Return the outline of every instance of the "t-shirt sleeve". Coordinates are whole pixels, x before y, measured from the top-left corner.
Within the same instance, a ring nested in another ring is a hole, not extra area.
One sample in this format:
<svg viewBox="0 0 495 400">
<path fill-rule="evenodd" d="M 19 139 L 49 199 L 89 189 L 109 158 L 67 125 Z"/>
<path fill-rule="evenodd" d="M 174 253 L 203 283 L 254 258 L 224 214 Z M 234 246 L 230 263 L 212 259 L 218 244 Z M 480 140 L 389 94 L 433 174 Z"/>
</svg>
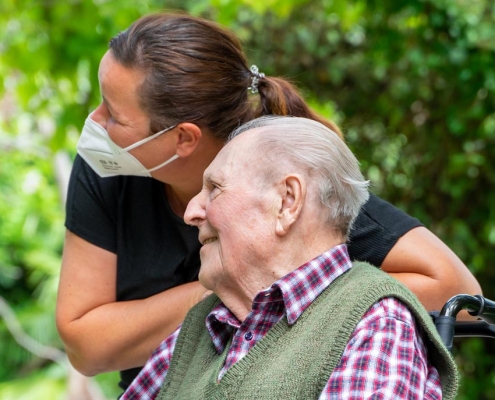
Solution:
<svg viewBox="0 0 495 400">
<path fill-rule="evenodd" d="M 348 243 L 348 248 L 350 256 L 353 261 L 365 261 L 376 266 L 381 266 L 385 258 L 400 237 L 412 229 L 423 225 L 419 220 L 410 216 L 389 203 L 381 199 L 375 195 L 371 194 L 369 200 L 362 208 L 353 226 Z"/>
<path fill-rule="evenodd" d="M 78 154 L 72 168 L 67 195 L 65 227 L 69 230 L 85 240 L 97 246 L 112 252 L 116 253 L 116 219 L 118 196 L 118 177 L 100 178 L 86 163 Z"/>
</svg>

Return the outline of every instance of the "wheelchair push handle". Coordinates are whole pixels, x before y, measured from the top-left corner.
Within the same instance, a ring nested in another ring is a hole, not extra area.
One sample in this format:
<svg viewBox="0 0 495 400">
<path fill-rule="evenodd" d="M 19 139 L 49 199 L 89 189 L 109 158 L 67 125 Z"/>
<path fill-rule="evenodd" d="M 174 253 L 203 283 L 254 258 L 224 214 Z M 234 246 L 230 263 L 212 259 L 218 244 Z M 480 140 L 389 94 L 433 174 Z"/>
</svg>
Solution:
<svg viewBox="0 0 495 400">
<path fill-rule="evenodd" d="M 486 323 L 491 324 L 495 324 L 495 302 L 491 300 L 487 299 L 480 295 L 471 296 L 473 295 L 460 294 L 455 296 L 448 300 L 438 315 L 435 319 L 435 325 L 440 336 L 449 351 L 452 349 L 453 339 L 456 329 L 456 315 L 462 310 L 467 310 L 470 315 L 479 317 L 486 322 L 476 322 L 466 323 L 468 326 L 464 328 L 467 333 L 471 328 L 475 331 L 480 329 L 483 329 L 488 332 L 488 336 L 494 337 L 492 327 L 487 327 Z M 478 328 L 475 324 L 480 324 L 484 326 Z M 481 336 L 485 336 L 481 330 L 480 330 Z"/>
<path fill-rule="evenodd" d="M 469 314 L 473 316 L 478 316 L 485 321 L 490 324 L 495 324 L 495 301 L 487 299 L 480 295 L 476 295 L 475 297 L 479 298 L 481 303 L 478 313 L 469 311 Z"/>
<path fill-rule="evenodd" d="M 465 309 L 472 316 L 476 316 L 484 320 L 488 323 L 495 324 L 495 302 L 491 300 L 487 299 L 480 295 L 475 295 L 473 296 L 464 294 L 460 294 L 449 299 L 440 312 L 440 316 L 449 316 L 456 317 L 459 312 Z"/>
</svg>

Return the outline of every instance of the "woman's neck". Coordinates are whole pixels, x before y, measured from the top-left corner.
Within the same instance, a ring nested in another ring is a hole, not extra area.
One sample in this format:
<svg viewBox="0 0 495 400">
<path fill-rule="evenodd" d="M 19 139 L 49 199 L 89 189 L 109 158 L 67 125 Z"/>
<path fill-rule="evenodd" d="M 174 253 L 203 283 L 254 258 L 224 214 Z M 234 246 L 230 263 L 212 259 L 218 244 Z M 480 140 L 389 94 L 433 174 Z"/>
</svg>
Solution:
<svg viewBox="0 0 495 400">
<path fill-rule="evenodd" d="M 161 176 L 156 174 L 155 178 L 165 183 L 166 194 L 170 205 L 174 213 L 182 218 L 190 200 L 200 192 L 203 184 L 203 174 L 205 170 L 212 161 L 223 146 L 223 140 L 214 137 L 208 134 L 204 134 L 201 141 L 192 154 L 185 158 L 180 158 L 176 161 L 174 166 L 175 170 Z"/>
<path fill-rule="evenodd" d="M 169 203 L 170 207 L 175 214 L 182 218 L 183 218 L 186 209 L 189 202 L 199 191 L 185 191 L 164 183 L 166 196 Z"/>
</svg>

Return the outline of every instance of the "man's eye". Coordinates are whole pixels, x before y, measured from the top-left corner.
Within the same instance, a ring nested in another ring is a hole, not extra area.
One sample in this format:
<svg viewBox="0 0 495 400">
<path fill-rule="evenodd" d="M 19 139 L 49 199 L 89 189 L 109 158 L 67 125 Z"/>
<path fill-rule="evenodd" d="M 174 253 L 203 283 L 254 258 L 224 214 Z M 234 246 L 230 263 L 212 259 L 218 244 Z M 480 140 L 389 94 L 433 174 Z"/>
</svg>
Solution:
<svg viewBox="0 0 495 400">
<path fill-rule="evenodd" d="M 219 187 L 215 184 L 211 184 L 210 193 L 210 199 L 212 200 L 221 192 Z"/>
</svg>

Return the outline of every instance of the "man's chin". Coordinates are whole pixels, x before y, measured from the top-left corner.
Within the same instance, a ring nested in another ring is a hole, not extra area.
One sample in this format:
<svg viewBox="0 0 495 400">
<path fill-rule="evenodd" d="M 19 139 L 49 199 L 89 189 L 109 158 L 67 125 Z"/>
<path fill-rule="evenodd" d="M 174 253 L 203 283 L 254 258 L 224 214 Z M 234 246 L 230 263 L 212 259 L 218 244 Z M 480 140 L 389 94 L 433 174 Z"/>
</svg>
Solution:
<svg viewBox="0 0 495 400">
<path fill-rule="evenodd" d="M 205 289 L 214 291 L 213 290 L 213 285 L 210 283 L 212 283 L 207 274 L 203 271 L 203 267 L 201 267 L 199 272 L 198 279 L 201 284 Z"/>
</svg>

